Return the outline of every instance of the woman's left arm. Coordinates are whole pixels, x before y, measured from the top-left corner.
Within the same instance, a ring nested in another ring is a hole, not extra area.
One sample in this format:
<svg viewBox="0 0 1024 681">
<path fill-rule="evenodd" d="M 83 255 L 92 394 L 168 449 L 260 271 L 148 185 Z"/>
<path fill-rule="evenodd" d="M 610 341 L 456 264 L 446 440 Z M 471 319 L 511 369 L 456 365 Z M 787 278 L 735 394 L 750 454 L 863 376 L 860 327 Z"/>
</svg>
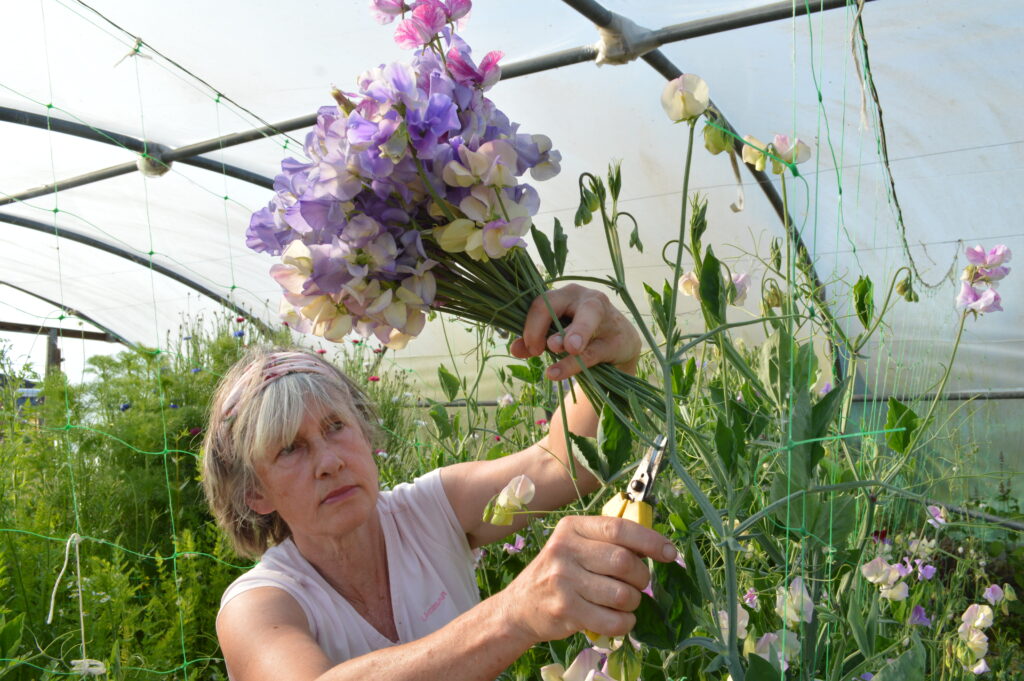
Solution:
<svg viewBox="0 0 1024 681">
<path fill-rule="evenodd" d="M 577 480 L 572 480 L 568 459 L 571 451 L 563 427 L 563 418 L 570 431 L 578 435 L 592 437 L 596 434 L 598 415 L 580 389 L 575 386 L 551 419 L 548 433 L 533 445 L 517 453 L 494 460 L 460 463 L 440 470 L 445 491 L 472 546 L 477 547 L 499 540 L 525 526 L 531 516 L 518 514 L 511 526 L 497 526 L 481 521 L 485 505 L 515 476 L 525 474 L 534 482 L 537 491 L 529 508 L 539 511 L 553 510 L 597 489 L 601 484 L 582 466 L 576 465 Z M 568 355 L 545 370 L 548 380 L 564 380 L 577 374 L 583 369 L 605 361 L 633 374 L 641 347 L 639 335 L 627 319 L 615 308 L 604 294 L 578 285 L 570 285 L 547 293 L 547 302 L 542 298 L 535 299 L 529 310 L 522 337 L 512 343 L 511 352 L 519 358 L 537 357 L 546 349 Z M 559 318 L 570 319 L 563 332 L 550 335 L 552 312 Z"/>
</svg>

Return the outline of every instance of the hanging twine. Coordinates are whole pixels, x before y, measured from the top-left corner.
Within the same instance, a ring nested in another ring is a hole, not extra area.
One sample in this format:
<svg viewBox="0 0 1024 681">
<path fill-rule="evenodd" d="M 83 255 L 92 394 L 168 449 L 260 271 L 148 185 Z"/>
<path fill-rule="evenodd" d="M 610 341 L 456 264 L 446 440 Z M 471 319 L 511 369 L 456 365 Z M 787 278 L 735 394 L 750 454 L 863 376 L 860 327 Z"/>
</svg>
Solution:
<svg viewBox="0 0 1024 681">
<path fill-rule="evenodd" d="M 98 676 L 106 673 L 105 664 L 98 660 L 87 658 L 84 623 L 84 611 L 81 580 L 80 555 L 78 548 L 83 539 L 78 533 L 72 533 L 69 537 L 66 544 L 64 562 L 56 580 L 51 595 L 50 607 L 46 620 L 46 624 L 52 624 L 58 590 L 68 565 L 71 549 L 74 545 L 76 565 L 76 579 L 78 598 L 82 659 L 72 660 L 70 666 L 71 672 L 89 676 Z"/>
</svg>

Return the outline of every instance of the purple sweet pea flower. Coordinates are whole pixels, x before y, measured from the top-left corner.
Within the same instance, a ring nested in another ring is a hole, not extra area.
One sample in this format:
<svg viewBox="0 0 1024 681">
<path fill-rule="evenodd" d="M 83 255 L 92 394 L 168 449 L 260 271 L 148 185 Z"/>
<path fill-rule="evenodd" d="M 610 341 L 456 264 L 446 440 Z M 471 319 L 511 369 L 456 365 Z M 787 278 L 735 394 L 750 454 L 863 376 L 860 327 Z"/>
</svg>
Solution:
<svg viewBox="0 0 1024 681">
<path fill-rule="evenodd" d="M 863 681 L 872 681 L 875 675 L 869 672 L 864 672 L 859 678 Z"/>
<path fill-rule="evenodd" d="M 934 565 L 930 565 L 924 564 L 924 560 L 919 558 L 914 561 L 917 567 L 918 577 L 918 581 L 924 581 L 932 579 L 935 576 L 937 569 Z"/>
<path fill-rule="evenodd" d="M 966 248 L 966 257 L 971 264 L 986 267 L 997 267 L 1011 260 L 1012 256 L 1011 250 L 1004 245 L 998 245 L 987 251 L 979 244 L 972 248 Z"/>
<path fill-rule="evenodd" d="M 930 627 L 932 623 L 930 618 L 927 617 L 926 612 L 922 606 L 916 604 L 913 608 L 907 624 L 914 625 Z"/>
<path fill-rule="evenodd" d="M 521 535 L 517 534 L 515 535 L 514 543 L 510 544 L 508 543 L 504 543 L 502 548 L 509 554 L 516 554 L 522 551 L 525 546 L 525 539 Z"/>
<path fill-rule="evenodd" d="M 1004 599 L 1004 591 L 998 584 L 992 584 L 983 592 L 983 596 L 990 604 L 995 605 Z"/>
<path fill-rule="evenodd" d="M 974 311 L 978 313 L 986 313 L 998 311 L 1003 311 L 1001 304 L 1001 298 L 995 290 L 990 288 L 982 292 L 977 290 L 967 282 L 965 280 L 962 284 L 961 290 L 956 300 L 956 306 Z"/>
<path fill-rule="evenodd" d="M 947 523 L 947 516 L 944 508 L 934 505 L 927 506 L 927 511 L 930 517 L 928 518 L 927 523 L 937 528 Z"/>
<path fill-rule="evenodd" d="M 405 116 L 411 144 L 416 150 L 418 157 L 422 159 L 432 159 L 436 153 L 436 148 L 441 138 L 445 135 L 459 130 L 460 126 L 457 109 L 451 98 L 442 94 L 431 94 L 426 107 L 410 109 Z"/>
</svg>

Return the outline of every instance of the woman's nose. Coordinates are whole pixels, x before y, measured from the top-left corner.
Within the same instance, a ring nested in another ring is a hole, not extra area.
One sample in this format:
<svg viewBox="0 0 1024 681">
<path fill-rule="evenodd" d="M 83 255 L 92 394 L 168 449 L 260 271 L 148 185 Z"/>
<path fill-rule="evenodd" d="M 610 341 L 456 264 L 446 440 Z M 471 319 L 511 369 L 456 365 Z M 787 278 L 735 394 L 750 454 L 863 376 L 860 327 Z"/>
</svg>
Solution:
<svg viewBox="0 0 1024 681">
<path fill-rule="evenodd" d="M 321 437 L 311 444 L 315 458 L 317 477 L 325 477 L 345 467 L 345 462 L 343 454 L 340 447 L 335 443 L 330 443 L 325 438 Z"/>
</svg>

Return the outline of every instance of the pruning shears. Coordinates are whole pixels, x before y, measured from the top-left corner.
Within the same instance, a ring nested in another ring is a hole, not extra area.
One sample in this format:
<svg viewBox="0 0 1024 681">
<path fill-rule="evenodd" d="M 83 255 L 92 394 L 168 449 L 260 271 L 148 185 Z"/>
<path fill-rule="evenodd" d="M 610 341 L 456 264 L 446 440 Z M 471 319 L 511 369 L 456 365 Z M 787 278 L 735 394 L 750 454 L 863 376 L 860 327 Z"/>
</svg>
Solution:
<svg viewBox="0 0 1024 681">
<path fill-rule="evenodd" d="M 624 518 L 649 528 L 653 527 L 653 493 L 654 483 L 661 466 L 667 439 L 664 435 L 657 435 L 653 444 L 640 461 L 624 492 L 620 491 L 603 505 L 602 516 Z M 598 641 L 601 635 L 591 631 L 583 631 L 592 642 Z"/>
<path fill-rule="evenodd" d="M 637 468 L 629 482 L 625 492 L 620 491 L 602 507 L 602 516 L 617 517 L 632 520 L 648 528 L 653 526 L 653 513 L 652 498 L 654 483 L 661 466 L 667 441 L 665 435 L 657 435 L 653 445 L 640 461 Z"/>
</svg>

